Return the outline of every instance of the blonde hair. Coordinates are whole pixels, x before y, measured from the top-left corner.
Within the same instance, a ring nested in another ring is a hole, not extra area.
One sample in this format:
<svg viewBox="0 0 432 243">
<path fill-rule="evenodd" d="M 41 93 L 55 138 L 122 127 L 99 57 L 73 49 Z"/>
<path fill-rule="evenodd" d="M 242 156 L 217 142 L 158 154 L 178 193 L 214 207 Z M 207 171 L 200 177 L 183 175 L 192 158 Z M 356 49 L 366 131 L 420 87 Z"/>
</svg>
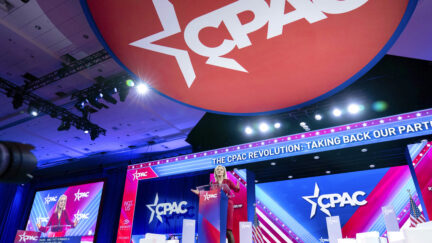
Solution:
<svg viewBox="0 0 432 243">
<path fill-rule="evenodd" d="M 219 165 L 215 167 L 214 171 L 214 175 L 216 182 L 217 180 L 216 170 L 219 168 L 223 168 L 224 172 L 223 180 L 224 179 L 228 179 L 227 176 L 227 172 L 225 167 L 221 165 Z"/>
<path fill-rule="evenodd" d="M 60 211 L 64 211 L 66 208 L 67 196 L 63 194 L 63 195 L 60 196 L 57 202 L 56 206 L 55 213 L 58 213 Z M 61 209 L 59 203 L 61 201 L 59 200 L 64 200 L 64 205 Z"/>
</svg>

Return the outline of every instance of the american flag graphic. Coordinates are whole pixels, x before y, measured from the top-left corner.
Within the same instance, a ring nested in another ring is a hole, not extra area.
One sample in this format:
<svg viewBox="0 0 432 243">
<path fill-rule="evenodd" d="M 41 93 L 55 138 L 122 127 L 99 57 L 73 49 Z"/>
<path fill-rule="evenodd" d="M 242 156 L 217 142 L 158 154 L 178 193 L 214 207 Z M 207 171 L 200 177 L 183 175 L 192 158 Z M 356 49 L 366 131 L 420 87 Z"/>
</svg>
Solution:
<svg viewBox="0 0 432 243">
<path fill-rule="evenodd" d="M 256 213 L 255 212 L 254 220 L 252 228 L 252 234 L 253 242 L 256 243 L 266 243 L 263 236 L 262 232 L 259 226 L 259 221 Z"/>
<path fill-rule="evenodd" d="M 411 227 L 416 227 L 418 224 L 426 222 L 424 215 L 422 214 L 417 206 L 414 201 L 411 195 L 410 196 L 410 215 Z"/>
</svg>

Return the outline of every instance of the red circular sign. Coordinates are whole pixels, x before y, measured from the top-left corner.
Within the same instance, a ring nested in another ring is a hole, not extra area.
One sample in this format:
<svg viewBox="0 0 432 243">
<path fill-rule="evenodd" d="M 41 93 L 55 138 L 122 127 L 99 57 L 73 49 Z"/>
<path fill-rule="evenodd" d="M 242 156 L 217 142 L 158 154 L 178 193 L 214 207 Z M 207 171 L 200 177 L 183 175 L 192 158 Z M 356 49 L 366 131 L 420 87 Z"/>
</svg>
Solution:
<svg viewBox="0 0 432 243">
<path fill-rule="evenodd" d="M 138 1 L 92 0 L 83 5 L 90 12 L 98 33 L 121 64 L 161 93 L 178 101 L 207 110 L 226 113 L 258 113 L 291 108 L 320 99 L 344 87 L 366 72 L 386 51 L 402 29 L 402 22 L 406 22 L 415 5 L 408 0 L 219 0 L 146 0 Z"/>
</svg>

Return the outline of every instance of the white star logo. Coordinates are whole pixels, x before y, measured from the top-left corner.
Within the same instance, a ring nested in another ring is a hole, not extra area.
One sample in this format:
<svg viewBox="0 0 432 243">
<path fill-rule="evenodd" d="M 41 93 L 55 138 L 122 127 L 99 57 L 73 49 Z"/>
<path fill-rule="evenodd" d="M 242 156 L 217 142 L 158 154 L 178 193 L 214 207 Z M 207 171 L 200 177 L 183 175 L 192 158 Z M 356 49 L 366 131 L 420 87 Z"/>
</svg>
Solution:
<svg viewBox="0 0 432 243">
<path fill-rule="evenodd" d="M 314 198 L 318 198 L 319 196 L 319 187 L 317 183 L 315 183 L 315 185 L 314 194 L 311 196 L 303 196 L 302 198 L 313 205 L 312 206 L 310 217 L 311 218 L 316 214 L 317 204 L 317 203 L 310 199 Z M 324 213 L 329 216 L 331 216 L 329 210 L 322 207 L 319 209 Z"/>
<path fill-rule="evenodd" d="M 152 208 L 155 207 L 158 205 L 158 194 L 156 194 L 155 200 L 153 204 L 148 204 L 146 205 L 149 210 L 151 211 L 151 215 L 149 221 L 149 223 L 151 223 L 154 217 L 155 211 L 156 210 Z M 163 221 L 162 222 L 162 218 L 161 216 L 157 214 L 156 216 L 158 220 L 162 223 Z"/>
</svg>

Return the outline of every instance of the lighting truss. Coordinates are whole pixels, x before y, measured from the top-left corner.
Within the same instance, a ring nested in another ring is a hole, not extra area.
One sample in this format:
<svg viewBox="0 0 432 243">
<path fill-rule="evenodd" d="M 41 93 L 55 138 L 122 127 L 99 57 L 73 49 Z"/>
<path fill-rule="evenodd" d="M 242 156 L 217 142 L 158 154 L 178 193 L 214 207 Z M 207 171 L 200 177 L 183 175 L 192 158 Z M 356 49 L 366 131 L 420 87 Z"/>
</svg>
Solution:
<svg viewBox="0 0 432 243">
<path fill-rule="evenodd" d="M 57 81 L 69 76 L 100 63 L 106 61 L 112 57 L 107 53 L 105 49 L 103 49 L 84 58 L 79 60 L 74 61 L 68 65 L 55 71 L 43 76 L 36 80 L 31 82 L 29 81 L 21 87 L 25 92 L 30 92 L 46 86 Z"/>
<path fill-rule="evenodd" d="M 122 72 L 108 79 L 100 78 L 97 81 L 97 83 L 83 90 L 78 91 L 72 94 L 71 97 L 72 100 L 76 100 L 80 103 L 85 101 L 86 102 L 88 101 L 92 105 L 99 109 L 103 108 L 93 104 L 93 103 L 97 102 L 94 98 L 103 99 L 112 104 L 116 104 L 118 102 L 110 95 L 112 95 L 118 92 L 121 97 L 120 98 L 121 101 L 124 101 L 125 97 L 122 97 L 121 93 L 130 88 L 126 85 L 125 81 L 132 78 L 125 72 Z M 103 106 L 104 108 L 108 108 L 107 106 Z"/>
<path fill-rule="evenodd" d="M 91 123 L 88 119 L 80 117 L 70 112 L 66 109 L 62 107 L 57 106 L 50 102 L 34 94 L 25 91 L 20 87 L 13 83 L 0 77 L 0 88 L 6 92 L 9 97 L 14 97 L 19 96 L 22 100 L 24 104 L 31 105 L 32 107 L 37 109 L 38 113 L 42 113 L 47 114 L 54 118 L 62 120 L 66 120 L 70 122 L 70 124 L 74 126 L 78 129 L 85 130 L 89 130 L 92 132 L 91 136 L 93 140 L 101 134 L 106 135 L 106 130 L 93 123 Z"/>
</svg>

